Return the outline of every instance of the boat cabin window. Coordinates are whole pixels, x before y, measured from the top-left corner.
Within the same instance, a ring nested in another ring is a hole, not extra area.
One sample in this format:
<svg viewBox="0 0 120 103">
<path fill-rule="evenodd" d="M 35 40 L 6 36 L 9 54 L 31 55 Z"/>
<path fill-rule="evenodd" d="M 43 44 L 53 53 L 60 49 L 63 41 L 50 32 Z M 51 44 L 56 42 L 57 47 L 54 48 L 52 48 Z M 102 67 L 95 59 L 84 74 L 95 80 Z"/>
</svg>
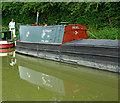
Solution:
<svg viewBox="0 0 120 103">
<path fill-rule="evenodd" d="M 0 40 L 11 40 L 11 31 L 0 31 Z"/>
<path fill-rule="evenodd" d="M 2 32 L 0 32 L 0 40 L 2 40 Z"/>
</svg>

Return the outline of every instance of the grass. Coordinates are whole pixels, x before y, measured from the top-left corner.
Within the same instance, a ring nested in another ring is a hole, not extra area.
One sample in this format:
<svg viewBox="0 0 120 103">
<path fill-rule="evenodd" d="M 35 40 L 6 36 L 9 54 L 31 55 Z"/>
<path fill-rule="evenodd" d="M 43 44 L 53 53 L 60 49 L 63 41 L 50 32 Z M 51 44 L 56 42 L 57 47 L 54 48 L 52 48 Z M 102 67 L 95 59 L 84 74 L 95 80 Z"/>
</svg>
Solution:
<svg viewBox="0 0 120 103">
<path fill-rule="evenodd" d="M 89 33 L 90 32 L 98 38 L 101 39 L 112 39 L 113 40 L 120 39 L 120 33 L 118 28 L 106 28 L 108 27 L 98 30 L 94 29 L 96 28 L 88 28 Z M 95 37 L 94 37 L 90 34 L 88 34 L 88 38 L 93 39 L 95 39 Z"/>
</svg>

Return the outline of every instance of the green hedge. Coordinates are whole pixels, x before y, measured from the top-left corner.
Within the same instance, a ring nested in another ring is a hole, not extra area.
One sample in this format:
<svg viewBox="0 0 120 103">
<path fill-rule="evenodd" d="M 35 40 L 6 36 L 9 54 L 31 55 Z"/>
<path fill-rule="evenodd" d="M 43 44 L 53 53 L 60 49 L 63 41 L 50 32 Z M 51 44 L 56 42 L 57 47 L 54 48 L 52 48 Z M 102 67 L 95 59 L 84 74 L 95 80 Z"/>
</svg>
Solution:
<svg viewBox="0 0 120 103">
<path fill-rule="evenodd" d="M 53 25 L 60 24 L 60 22 L 65 21 L 70 23 L 71 24 L 81 24 L 86 26 L 88 30 L 95 33 L 95 35 L 101 38 L 112 39 L 119 39 L 118 35 L 119 33 L 117 28 L 119 28 L 120 12 L 119 14 L 120 7 L 120 3 L 116 2 L 74 2 L 3 2 L 2 5 L 2 24 L 3 26 L 8 28 L 8 25 L 12 18 L 14 18 L 16 23 L 29 24 L 36 24 L 36 14 L 38 10 L 40 14 L 39 17 L 39 25 L 45 25 L 43 24 Z M 88 37 L 92 38 L 91 36 Z"/>
</svg>

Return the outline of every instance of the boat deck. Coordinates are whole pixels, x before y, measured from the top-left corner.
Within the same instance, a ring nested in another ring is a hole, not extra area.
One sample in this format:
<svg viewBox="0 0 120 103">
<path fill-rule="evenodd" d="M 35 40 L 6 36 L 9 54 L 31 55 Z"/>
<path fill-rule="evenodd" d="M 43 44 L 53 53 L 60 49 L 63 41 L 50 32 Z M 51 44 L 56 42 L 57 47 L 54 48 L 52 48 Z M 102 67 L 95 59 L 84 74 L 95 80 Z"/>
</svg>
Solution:
<svg viewBox="0 0 120 103">
<path fill-rule="evenodd" d="M 88 46 L 101 47 L 109 47 L 110 48 L 111 47 L 118 48 L 120 45 L 118 45 L 118 42 L 120 42 L 120 40 L 114 40 L 100 39 L 78 39 L 80 40 L 75 40 L 68 43 L 62 44 L 65 45 L 75 45 Z"/>
</svg>

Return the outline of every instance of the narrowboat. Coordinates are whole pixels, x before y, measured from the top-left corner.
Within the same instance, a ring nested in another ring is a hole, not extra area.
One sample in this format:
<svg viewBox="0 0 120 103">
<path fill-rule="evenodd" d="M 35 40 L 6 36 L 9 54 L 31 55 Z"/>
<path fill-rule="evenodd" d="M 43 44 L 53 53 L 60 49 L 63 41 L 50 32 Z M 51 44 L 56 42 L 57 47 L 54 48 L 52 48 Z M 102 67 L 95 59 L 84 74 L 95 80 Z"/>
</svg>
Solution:
<svg viewBox="0 0 120 103">
<path fill-rule="evenodd" d="M 5 53 L 10 52 L 14 50 L 14 43 L 12 38 L 11 31 L 0 31 L 0 54 L 2 55 L 3 54 L 7 54 Z"/>
<path fill-rule="evenodd" d="M 88 39 L 87 30 L 85 26 L 84 25 L 76 24 L 71 24 L 67 25 L 65 24 L 63 25 L 51 25 L 47 26 L 31 25 L 21 25 L 19 31 L 19 41 L 16 42 L 16 52 L 21 53 L 27 55 L 34 56 L 42 58 L 47 59 L 74 64 L 95 68 L 117 72 L 119 71 L 118 64 L 118 51 L 119 47 L 118 46 L 118 41 L 120 40 L 108 40 L 92 39 Z"/>
</svg>

